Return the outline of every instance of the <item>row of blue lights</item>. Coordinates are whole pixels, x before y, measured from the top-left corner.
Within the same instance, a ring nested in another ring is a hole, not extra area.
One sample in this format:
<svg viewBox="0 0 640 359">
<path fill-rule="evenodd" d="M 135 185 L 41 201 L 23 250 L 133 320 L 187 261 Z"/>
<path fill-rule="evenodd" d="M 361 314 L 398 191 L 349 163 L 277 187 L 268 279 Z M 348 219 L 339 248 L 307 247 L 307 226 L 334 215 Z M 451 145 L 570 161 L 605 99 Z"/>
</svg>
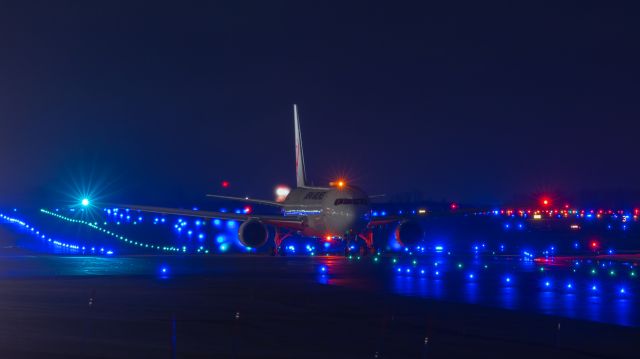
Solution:
<svg viewBox="0 0 640 359">
<path fill-rule="evenodd" d="M 172 246 L 161 246 L 142 242 L 133 240 L 101 227 L 94 223 L 82 220 L 70 218 L 51 211 L 44 209 L 39 210 L 43 213 L 68 222 L 73 223 L 85 225 L 91 228 L 101 232 L 127 244 L 133 246 L 140 248 L 144 248 L 153 249 L 160 251 L 167 252 L 187 252 L 187 247 L 180 248 Z"/>
<path fill-rule="evenodd" d="M 209 222 L 204 219 L 195 219 L 192 223 L 182 218 L 178 217 L 173 226 L 174 231 L 179 235 L 185 235 L 190 239 L 195 238 L 199 240 L 200 244 L 195 248 L 195 253 L 206 254 L 210 253 L 210 248 L 206 248 L 204 244 L 207 239 L 206 228 Z M 112 220 L 116 225 L 127 224 L 131 224 L 136 225 L 144 221 L 144 217 L 140 213 L 136 219 L 130 215 L 131 210 L 127 208 L 103 208 L 107 215 L 107 221 L 103 222 L 106 227 Z M 215 241 L 213 243 L 221 253 L 227 252 L 234 243 L 231 233 L 223 234 L 218 233 L 212 235 Z M 231 220 L 224 221 L 219 219 L 212 219 L 211 224 L 216 228 L 231 230 L 237 228 L 237 221 Z M 166 217 L 156 216 L 151 222 L 153 225 L 164 224 L 168 222 Z M 245 251 L 253 251 L 254 249 L 242 246 Z M 239 214 L 245 210 L 237 209 L 234 211 Z M 228 212 L 223 207 L 220 212 Z M 235 243 L 240 246 L 239 242 L 236 239 Z M 123 219 L 122 223 L 119 219 Z M 193 225 L 193 227 L 188 226 Z"/>
<path fill-rule="evenodd" d="M 430 270 L 426 268 L 418 267 L 403 267 L 399 266 L 395 268 L 395 272 L 399 275 L 410 275 L 421 277 L 430 276 L 436 279 L 442 278 L 444 273 L 441 269 L 434 269 Z M 543 279 L 541 282 L 541 288 L 545 290 L 551 290 L 554 286 L 554 281 L 551 279 Z M 513 286 L 516 281 L 512 275 L 503 275 L 501 281 L 507 286 Z M 600 292 L 600 287 L 597 283 L 593 283 L 586 286 L 589 293 L 596 294 Z M 463 276 L 470 281 L 475 281 L 479 279 L 479 275 L 475 272 L 468 272 Z M 564 281 L 565 285 L 563 287 L 568 291 L 578 290 L 577 286 L 571 281 Z M 617 287 L 616 292 L 621 295 L 629 295 L 630 293 L 627 287 L 621 285 Z"/>
<path fill-rule="evenodd" d="M 203 219 L 198 219 L 190 221 L 178 217 L 172 226 L 174 231 L 179 235 L 185 234 L 187 238 L 196 238 L 202 242 L 207 239 L 207 235 L 204 231 L 209 222 Z M 283 251 L 289 254 L 298 254 L 305 253 L 311 256 L 315 256 L 318 252 L 318 246 L 325 250 L 331 248 L 331 242 L 325 241 L 320 244 L 313 242 L 305 242 L 296 244 L 289 244 L 282 247 Z M 123 224 L 135 224 L 143 222 L 144 218 L 140 215 L 137 221 L 133 220 L 135 216 L 131 217 L 129 209 L 115 208 L 105 208 L 104 210 L 107 214 L 112 216 L 111 220 L 118 225 Z M 212 236 L 218 246 L 219 252 L 225 252 L 229 250 L 234 241 L 229 239 L 232 235 L 226 234 L 214 233 Z M 233 220 L 228 220 L 212 219 L 210 223 L 217 228 L 232 230 L 237 228 L 237 221 Z M 156 224 L 168 223 L 166 217 L 154 217 L 151 223 Z M 203 245 L 196 249 L 196 253 L 209 253 L 209 250 L 205 249 Z M 249 251 L 254 251 L 255 249 L 243 246 L 242 249 Z M 118 221 L 118 218 L 123 218 L 123 222 Z M 110 222 L 105 221 L 105 226 Z M 242 246 L 236 241 L 237 246 Z"/>
<path fill-rule="evenodd" d="M 88 247 L 88 246 L 69 243 L 54 239 L 49 237 L 39 230 L 23 221 L 13 217 L 10 217 L 1 213 L 0 214 L 0 219 L 6 220 L 7 222 L 19 225 L 30 232 L 34 235 L 43 240 L 59 248 L 65 249 L 72 253 L 86 254 L 87 247 L 91 254 L 110 255 L 114 254 L 113 250 L 102 248 L 98 249 L 94 246 Z"/>
</svg>

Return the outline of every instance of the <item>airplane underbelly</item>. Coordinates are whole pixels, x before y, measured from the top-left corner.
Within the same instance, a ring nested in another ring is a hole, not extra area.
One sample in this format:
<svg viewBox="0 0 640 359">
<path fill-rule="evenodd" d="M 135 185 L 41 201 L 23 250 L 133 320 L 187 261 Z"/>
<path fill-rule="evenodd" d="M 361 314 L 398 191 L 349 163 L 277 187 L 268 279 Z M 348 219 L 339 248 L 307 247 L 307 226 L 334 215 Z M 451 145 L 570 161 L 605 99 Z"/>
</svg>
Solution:
<svg viewBox="0 0 640 359">
<path fill-rule="evenodd" d="M 327 229 L 326 222 L 322 215 L 312 216 L 307 217 L 307 226 L 303 232 L 304 235 L 315 237 L 324 237 L 327 233 Z"/>
<path fill-rule="evenodd" d="M 342 236 L 349 232 L 358 233 L 363 232 L 366 226 L 366 221 L 364 221 L 363 217 L 356 209 L 343 212 L 336 212 L 332 215 L 327 217 L 326 223 L 327 229 L 332 235 L 338 236 Z"/>
</svg>

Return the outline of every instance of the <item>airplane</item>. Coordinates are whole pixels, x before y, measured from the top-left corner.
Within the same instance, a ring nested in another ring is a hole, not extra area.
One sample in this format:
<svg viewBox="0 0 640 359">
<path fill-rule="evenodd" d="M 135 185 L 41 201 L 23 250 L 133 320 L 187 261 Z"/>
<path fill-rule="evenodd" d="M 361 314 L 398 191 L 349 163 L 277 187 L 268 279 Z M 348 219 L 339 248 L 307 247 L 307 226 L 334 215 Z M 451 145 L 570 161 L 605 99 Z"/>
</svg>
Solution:
<svg viewBox="0 0 640 359">
<path fill-rule="evenodd" d="M 330 183 L 328 187 L 311 186 L 307 180 L 300 125 L 297 107 L 294 103 L 293 109 L 295 140 L 296 187 L 291 190 L 282 202 L 209 194 L 208 197 L 276 207 L 281 210 L 281 215 L 263 215 L 252 213 L 243 214 L 136 205 L 118 205 L 122 207 L 138 211 L 212 219 L 213 218 L 241 221 L 238 231 L 240 243 L 246 247 L 257 248 L 264 246 L 270 240 L 268 226 L 274 227 L 272 255 L 278 254 L 283 240 L 295 234 L 329 240 L 346 240 L 348 251 L 350 241 L 362 240 L 365 245 L 364 254 L 374 252 L 373 229 L 377 226 L 397 223 L 395 238 L 401 245 L 412 246 L 424 237 L 419 223 L 409 218 L 395 217 L 373 218 L 370 203 L 371 197 L 363 190 L 340 179 Z"/>
</svg>

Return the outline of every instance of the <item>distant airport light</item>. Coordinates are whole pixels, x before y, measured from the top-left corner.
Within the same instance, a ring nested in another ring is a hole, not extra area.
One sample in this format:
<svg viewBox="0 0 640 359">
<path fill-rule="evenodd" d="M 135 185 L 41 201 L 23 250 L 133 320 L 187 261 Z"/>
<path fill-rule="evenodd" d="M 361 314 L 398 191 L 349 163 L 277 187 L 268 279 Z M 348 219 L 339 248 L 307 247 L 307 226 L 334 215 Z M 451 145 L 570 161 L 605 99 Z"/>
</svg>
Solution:
<svg viewBox="0 0 640 359">
<path fill-rule="evenodd" d="M 426 212 L 426 209 L 419 209 L 418 212 L 418 214 L 422 215 L 426 214 L 427 210 Z"/>
<path fill-rule="evenodd" d="M 249 214 L 253 211 L 252 210 L 251 206 L 245 206 L 243 210 L 243 211 L 245 214 Z"/>
<path fill-rule="evenodd" d="M 458 205 L 454 202 L 455 203 L 451 203 L 450 207 L 453 211 L 454 210 L 458 208 Z"/>
<path fill-rule="evenodd" d="M 542 215 L 538 213 L 533 215 L 533 219 L 538 220 L 542 219 Z"/>
<path fill-rule="evenodd" d="M 91 203 L 90 202 L 88 198 L 84 198 L 81 200 L 81 204 L 86 207 L 87 206 Z"/>
<path fill-rule="evenodd" d="M 542 198 L 541 201 L 542 205 L 545 206 L 549 206 L 551 204 L 551 200 L 547 198 Z"/>
<path fill-rule="evenodd" d="M 230 184 L 228 181 L 224 180 L 221 182 L 221 186 L 224 188 L 228 188 Z"/>
</svg>

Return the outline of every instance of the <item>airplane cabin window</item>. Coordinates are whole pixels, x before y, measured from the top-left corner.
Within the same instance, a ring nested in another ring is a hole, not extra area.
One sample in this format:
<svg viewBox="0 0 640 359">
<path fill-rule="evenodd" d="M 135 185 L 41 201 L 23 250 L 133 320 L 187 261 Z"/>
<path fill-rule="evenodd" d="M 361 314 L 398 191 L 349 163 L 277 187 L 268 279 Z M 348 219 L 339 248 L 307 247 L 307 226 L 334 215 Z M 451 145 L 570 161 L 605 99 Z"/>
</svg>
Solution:
<svg viewBox="0 0 640 359">
<path fill-rule="evenodd" d="M 335 200 L 334 204 L 335 206 L 342 205 L 368 205 L 369 203 L 368 199 L 366 198 L 358 198 L 354 199 L 350 198 L 340 198 Z"/>
</svg>

